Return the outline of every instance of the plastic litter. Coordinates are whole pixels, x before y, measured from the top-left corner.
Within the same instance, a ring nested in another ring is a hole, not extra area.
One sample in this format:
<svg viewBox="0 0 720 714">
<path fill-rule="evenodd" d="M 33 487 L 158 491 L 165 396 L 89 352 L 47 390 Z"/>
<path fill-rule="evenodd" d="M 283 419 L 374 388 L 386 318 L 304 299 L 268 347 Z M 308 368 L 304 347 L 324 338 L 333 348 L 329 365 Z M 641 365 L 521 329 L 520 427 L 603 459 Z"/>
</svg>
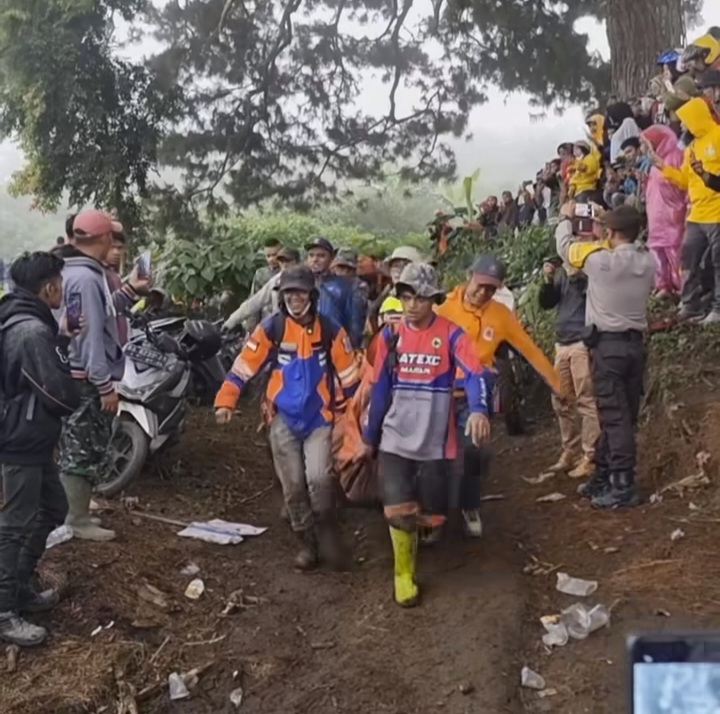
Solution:
<svg viewBox="0 0 720 714">
<path fill-rule="evenodd" d="M 230 693 L 229 698 L 232 705 L 237 709 L 239 709 L 243 701 L 244 692 L 242 688 L 237 688 Z"/>
<path fill-rule="evenodd" d="M 193 600 L 198 600 L 202 595 L 205 589 L 204 581 L 199 578 L 196 578 L 190 582 L 186 589 L 185 594 L 186 597 Z"/>
<path fill-rule="evenodd" d="M 587 597 L 593 594 L 598 589 L 598 583 L 595 581 L 590 581 L 572 577 L 563 572 L 557 572 L 557 579 L 556 590 L 562 593 L 578 597 Z"/>
<path fill-rule="evenodd" d="M 545 616 L 540 619 L 547 633 L 542 636 L 542 642 L 549 647 L 561 647 L 566 645 L 569 640 L 569 636 L 566 625 L 561 621 L 560 616 Z"/>
<path fill-rule="evenodd" d="M 550 647 L 556 646 L 560 647 L 566 645 L 570 638 L 580 640 L 587 638 L 592 632 L 609 625 L 610 615 L 606 607 L 602 603 L 590 608 L 578 602 L 565 609 L 560 615 L 545 616 L 541 618 L 541 622 L 546 631 L 542 638 L 543 643 Z"/>
<path fill-rule="evenodd" d="M 536 502 L 540 503 L 549 502 L 556 502 L 564 500 L 566 497 L 566 495 L 558 492 L 554 492 L 538 498 L 537 497 Z"/>
<path fill-rule="evenodd" d="M 546 685 L 544 678 L 539 674 L 528 667 L 524 666 L 521 672 L 521 686 L 539 691 L 545 689 Z"/>
<path fill-rule="evenodd" d="M 609 624 L 610 617 L 606 608 L 602 605 L 597 605 L 590 609 L 580 603 L 576 603 L 563 611 L 562 618 L 570 637 L 578 640 L 587 638 L 591 633 Z"/>
<path fill-rule="evenodd" d="M 200 572 L 200 567 L 193 562 L 189 562 L 185 567 L 181 569 L 180 573 L 183 575 L 192 577 L 196 575 Z"/>
<path fill-rule="evenodd" d="M 676 528 L 671 534 L 670 538 L 672 542 L 675 542 L 685 537 L 685 533 L 682 528 Z"/>
<path fill-rule="evenodd" d="M 184 699 L 190 697 L 190 693 L 182 677 L 176 672 L 172 672 L 168 677 L 168 683 L 170 699 L 174 701 Z"/>
<path fill-rule="evenodd" d="M 46 550 L 71 540 L 74 536 L 72 528 L 67 525 L 61 525 L 50 533 L 46 541 Z"/>
<path fill-rule="evenodd" d="M 556 475 L 554 472 L 544 472 L 535 477 L 529 477 L 521 476 L 522 480 L 531 485 L 539 485 L 552 478 Z"/>
<path fill-rule="evenodd" d="M 221 519 L 214 519 L 207 522 L 194 522 L 176 534 L 182 537 L 187 537 L 220 545 L 239 544 L 248 536 L 259 536 L 265 532 L 268 528 L 261 528 L 246 524 L 228 522 Z"/>
</svg>

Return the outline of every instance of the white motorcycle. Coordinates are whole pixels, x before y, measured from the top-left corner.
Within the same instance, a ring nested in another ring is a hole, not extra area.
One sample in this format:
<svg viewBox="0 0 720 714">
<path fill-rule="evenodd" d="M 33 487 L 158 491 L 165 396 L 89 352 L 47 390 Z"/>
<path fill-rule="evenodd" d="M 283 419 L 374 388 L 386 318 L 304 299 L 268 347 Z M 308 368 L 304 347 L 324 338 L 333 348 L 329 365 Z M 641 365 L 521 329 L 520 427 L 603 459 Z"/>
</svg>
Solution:
<svg viewBox="0 0 720 714">
<path fill-rule="evenodd" d="M 117 387 L 120 401 L 108 450 L 108 466 L 105 472 L 106 478 L 96 488 L 97 492 L 106 497 L 117 495 L 140 473 L 149 455 L 153 455 L 177 442 L 183 430 L 188 398 L 191 394 L 193 366 L 217 356 L 221 346 L 221 337 L 216 327 L 207 321 L 169 318 L 143 324 L 143 329 L 135 334 L 125 348 L 126 364 L 123 378 Z M 178 325 L 178 319 L 183 327 L 176 338 L 165 331 Z"/>
</svg>

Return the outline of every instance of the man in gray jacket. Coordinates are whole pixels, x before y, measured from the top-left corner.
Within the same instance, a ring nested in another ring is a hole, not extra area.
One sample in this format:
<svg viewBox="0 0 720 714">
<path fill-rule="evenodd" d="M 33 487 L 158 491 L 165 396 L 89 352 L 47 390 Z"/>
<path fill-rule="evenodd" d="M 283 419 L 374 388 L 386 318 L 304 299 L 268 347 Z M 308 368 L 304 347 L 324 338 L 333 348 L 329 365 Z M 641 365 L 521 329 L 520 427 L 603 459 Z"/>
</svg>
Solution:
<svg viewBox="0 0 720 714">
<path fill-rule="evenodd" d="M 123 312 L 138 299 L 137 290 L 145 288 L 149 281 L 139 279 L 135 269 L 128 283 L 113 293 L 108 284 L 104 263 L 112 245 L 112 234 L 119 227 L 108 216 L 97 209 L 78 213 L 73 224 L 73 244 L 64 248 L 63 290 L 64 306 L 70 297 L 79 295 L 87 327 L 86 331 L 71 342 L 69 350 L 70 368 L 81 389 L 81 405 L 64 423 L 60 443 L 60 470 L 69 505 L 67 521 L 78 539 L 106 541 L 116 537 L 113 531 L 102 528 L 90 518 L 89 509 L 93 485 L 98 482 L 103 469 L 107 468 L 107 448 L 111 438 L 112 421 L 119 405 L 114 384 L 123 377 L 124 357 L 118 332 L 117 312 Z"/>
<path fill-rule="evenodd" d="M 300 263 L 300 253 L 295 248 L 283 248 L 275 255 L 275 259 L 281 271 L 270 277 L 268 281 L 246 300 L 229 316 L 223 325 L 223 329 L 228 330 L 234 329 L 242 323 L 246 323 L 248 331 L 252 330 L 264 319 L 278 310 L 278 294 L 277 290 L 280 274 L 287 269 Z"/>
</svg>

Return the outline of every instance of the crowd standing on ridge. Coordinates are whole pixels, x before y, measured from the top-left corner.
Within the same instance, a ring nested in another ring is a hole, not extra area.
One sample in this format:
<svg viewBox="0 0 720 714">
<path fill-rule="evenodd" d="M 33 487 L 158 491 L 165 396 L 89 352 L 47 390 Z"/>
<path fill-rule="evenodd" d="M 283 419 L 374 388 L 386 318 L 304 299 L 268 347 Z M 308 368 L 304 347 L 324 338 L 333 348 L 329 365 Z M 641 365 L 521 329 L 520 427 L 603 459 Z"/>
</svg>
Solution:
<svg viewBox="0 0 720 714">
<path fill-rule="evenodd" d="M 304 571 L 324 563 L 342 569 L 348 560 L 336 519 L 339 490 L 348 501 L 373 500 L 382 503 L 394 556 L 394 600 L 403 608 L 418 604 L 417 546 L 442 539 L 450 510 L 459 511 L 467 537 L 482 536 L 481 487 L 494 456 L 490 442 L 491 420 L 503 406 L 497 395 L 509 349 L 523 357 L 550 388 L 559 423 L 561 451 L 549 471 L 582 480 L 577 492 L 599 510 L 637 505 L 635 431 L 643 387 L 648 300 L 652 292 L 680 302 L 679 319 L 720 323 L 720 31 L 714 28 L 683 50 L 662 53 L 649 96 L 631 104 L 617 101 L 587 117 L 587 138 L 562 145 L 533 182 L 524 182 L 517 198 L 507 191 L 482 203 L 477 229 L 489 236 L 553 218 L 558 259 L 544 265 L 540 307 L 558 310 L 554 366 L 518 320 L 502 262 L 487 251 L 468 262 L 465 282 L 446 291 L 435 266 L 414 246 L 398 246 L 382 263 L 318 236 L 304 246 L 305 256 L 278 237 L 264 245 L 266 265 L 255 274 L 249 297 L 225 320 L 225 331 L 245 326 L 249 333 L 214 401 L 216 421 L 230 430 L 238 400 L 252 380 L 261 380 L 265 391 L 261 412 L 284 501 L 283 515 L 299 543 L 294 565 Z M 84 210 L 68 219 L 64 236 L 51 251 L 23 254 L 8 271 L 12 287 L 0 301 L 0 447 L 4 504 L 0 514 L 0 639 L 22 646 L 41 644 L 48 634 L 27 617 L 55 606 L 58 593 L 43 588 L 35 570 L 50 532 L 64 521 L 79 540 L 108 541 L 116 536 L 89 513 L 92 490 L 106 467 L 132 312 L 152 304 L 152 277 L 136 266 L 122 279 L 126 237 L 122 224 L 101 210 Z M 82 320 L 70 325 L 68 305 L 82 304 Z"/>
</svg>

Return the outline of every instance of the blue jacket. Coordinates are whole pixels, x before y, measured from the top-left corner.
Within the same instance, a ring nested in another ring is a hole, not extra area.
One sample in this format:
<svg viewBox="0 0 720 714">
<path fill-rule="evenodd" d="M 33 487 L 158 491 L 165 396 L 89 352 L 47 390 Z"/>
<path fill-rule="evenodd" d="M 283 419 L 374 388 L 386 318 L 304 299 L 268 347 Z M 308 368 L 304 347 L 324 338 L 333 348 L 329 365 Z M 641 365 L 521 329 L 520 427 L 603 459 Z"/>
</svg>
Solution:
<svg viewBox="0 0 720 714">
<path fill-rule="evenodd" d="M 362 347 L 367 310 L 367 302 L 360 291 L 355 291 L 351 280 L 342 276 L 328 275 L 319 279 L 318 284 L 319 297 L 318 304 L 318 312 L 323 315 L 334 320 L 345 329 L 350 339 L 352 346 L 357 349 Z"/>
</svg>

